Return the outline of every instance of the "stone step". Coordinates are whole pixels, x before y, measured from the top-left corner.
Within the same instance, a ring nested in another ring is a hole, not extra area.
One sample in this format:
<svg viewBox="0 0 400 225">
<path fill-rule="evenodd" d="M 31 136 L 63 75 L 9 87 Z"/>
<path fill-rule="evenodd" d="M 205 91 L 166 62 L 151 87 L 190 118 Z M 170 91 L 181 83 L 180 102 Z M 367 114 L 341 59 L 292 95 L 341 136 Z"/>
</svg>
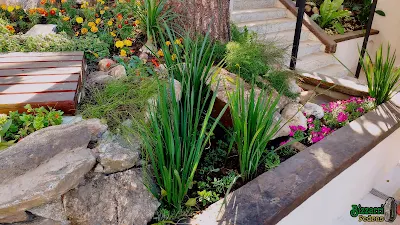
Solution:
<svg viewBox="0 0 400 225">
<path fill-rule="evenodd" d="M 60 153 L 51 158 L 48 162 L 42 164 L 36 168 L 27 172 L 21 176 L 17 177 L 9 182 L 0 185 L 0 215 L 0 219 L 8 216 L 8 215 L 27 210 L 54 200 L 58 197 L 64 194 L 71 189 L 76 187 L 83 178 L 85 174 L 91 170 L 96 162 L 95 158 L 92 154 L 90 149 L 84 148 L 84 147 L 71 150 L 67 150 Z"/>
<path fill-rule="evenodd" d="M 299 57 L 297 61 L 296 69 L 305 72 L 309 72 L 311 73 L 315 71 L 328 65 L 337 63 L 336 59 L 332 56 L 329 54 L 322 52 L 318 52 L 316 53 L 310 54 L 303 57 Z"/>
<path fill-rule="evenodd" d="M 233 12 L 234 11 L 238 10 L 257 9 L 261 8 L 274 7 L 275 5 L 277 0 L 233 0 L 232 5 Z"/>
<path fill-rule="evenodd" d="M 284 43 L 288 43 L 292 44 L 294 39 L 294 30 L 287 30 L 289 31 L 272 32 L 274 33 L 263 34 L 259 35 L 258 38 L 260 40 L 270 40 Z M 302 30 L 300 38 L 300 41 L 303 41 L 308 40 L 309 35 L 309 31 L 305 30 Z"/>
<path fill-rule="evenodd" d="M 272 19 L 285 18 L 287 15 L 287 10 L 282 8 L 262 8 L 258 9 L 250 9 L 233 11 L 231 14 L 231 20 L 236 23 L 240 23 L 254 21 L 258 21 Z"/>
<path fill-rule="evenodd" d="M 319 74 L 327 75 L 333 77 L 339 78 L 343 78 L 348 77 L 350 72 L 343 66 L 339 64 L 333 64 L 317 69 L 315 72 Z"/>
<path fill-rule="evenodd" d="M 296 25 L 296 21 L 295 19 L 287 18 L 282 18 L 278 19 L 272 19 L 260 21 L 255 21 L 240 23 L 237 24 L 238 27 L 241 28 L 247 27 L 249 31 L 253 31 L 257 33 L 258 35 L 277 32 L 283 31 L 294 30 Z"/>
</svg>

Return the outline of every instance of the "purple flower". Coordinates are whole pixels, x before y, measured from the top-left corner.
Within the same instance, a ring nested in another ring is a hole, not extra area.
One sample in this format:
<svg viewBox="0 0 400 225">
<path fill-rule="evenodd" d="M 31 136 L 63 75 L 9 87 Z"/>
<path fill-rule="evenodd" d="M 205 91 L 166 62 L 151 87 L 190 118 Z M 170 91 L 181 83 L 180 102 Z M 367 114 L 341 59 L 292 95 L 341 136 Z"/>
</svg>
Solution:
<svg viewBox="0 0 400 225">
<path fill-rule="evenodd" d="M 337 121 L 340 122 L 344 122 L 348 119 L 348 115 L 346 113 L 340 112 L 337 117 Z"/>
<path fill-rule="evenodd" d="M 311 117 L 307 118 L 307 122 L 310 124 L 311 123 L 313 123 L 313 119 L 314 118 Z"/>
<path fill-rule="evenodd" d="M 359 108 L 358 107 L 356 111 L 362 113 L 364 113 L 365 109 L 364 111 L 364 108 L 360 107 Z"/>
</svg>

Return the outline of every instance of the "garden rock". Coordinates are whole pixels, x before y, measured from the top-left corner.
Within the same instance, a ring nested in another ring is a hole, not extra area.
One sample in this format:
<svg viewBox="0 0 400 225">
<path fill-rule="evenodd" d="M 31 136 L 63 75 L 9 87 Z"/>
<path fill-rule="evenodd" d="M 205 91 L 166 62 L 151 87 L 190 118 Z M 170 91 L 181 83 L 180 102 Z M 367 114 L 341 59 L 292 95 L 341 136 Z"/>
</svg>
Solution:
<svg viewBox="0 0 400 225">
<path fill-rule="evenodd" d="M 92 135 L 97 135 L 93 128 L 97 126 L 99 121 L 90 120 L 90 121 L 73 124 L 53 126 L 42 129 L 31 134 L 20 141 L 16 144 L 0 152 L 0 184 L 4 184 L 13 179 L 24 174 L 29 171 L 38 167 L 43 163 L 47 161 L 59 153 L 65 150 L 69 150 L 84 147 L 86 148 L 91 138 L 90 128 L 92 131 Z"/>
<path fill-rule="evenodd" d="M 320 12 L 318 8 L 317 7 L 313 7 L 312 10 L 313 13 L 315 14 L 319 14 Z"/>
<path fill-rule="evenodd" d="M 147 62 L 149 57 L 147 53 L 143 52 L 141 52 L 139 56 L 139 57 L 145 64 Z"/>
<path fill-rule="evenodd" d="M 43 35 L 43 36 L 51 34 L 55 34 L 57 30 L 57 25 L 53 24 L 36 24 L 28 31 L 23 35 L 30 36 L 34 36 Z"/>
<path fill-rule="evenodd" d="M 4 224 L 20 222 L 26 221 L 30 219 L 30 216 L 24 211 L 20 211 L 22 212 L 18 212 L 12 215 L 10 215 L 5 218 L 0 219 L 0 224 Z"/>
<path fill-rule="evenodd" d="M 117 79 L 119 79 L 127 76 L 125 67 L 121 65 L 118 65 L 114 67 L 109 71 L 109 75 Z"/>
<path fill-rule="evenodd" d="M 308 102 L 307 102 L 302 109 L 302 112 L 306 114 L 306 116 L 310 116 L 312 115 L 316 117 L 314 118 L 320 119 L 324 117 L 324 111 L 322 107 L 314 103 Z"/>
<path fill-rule="evenodd" d="M 283 110 L 281 114 L 282 116 L 282 118 L 285 123 L 287 122 L 287 125 L 285 126 L 302 126 L 306 128 L 307 126 L 307 119 L 303 114 L 301 111 L 302 107 L 304 107 L 300 104 L 296 103 L 289 103 Z"/>
<path fill-rule="evenodd" d="M 108 127 L 107 125 L 102 123 L 100 119 L 87 119 L 77 124 L 81 124 L 87 127 L 88 130 L 91 138 L 89 139 L 92 141 L 98 141 L 103 135 L 106 131 L 107 131 Z"/>
<path fill-rule="evenodd" d="M 131 168 L 135 166 L 139 159 L 139 149 L 132 150 L 127 148 L 122 147 L 122 146 L 115 142 L 103 142 L 97 147 L 99 154 L 97 160 L 103 168 L 102 172 L 108 174 L 126 170 Z"/>
<path fill-rule="evenodd" d="M 108 74 L 108 73 L 100 71 L 97 71 L 90 74 L 89 73 L 87 84 L 89 85 L 87 86 L 104 85 L 108 83 L 116 78 L 109 75 Z"/>
<path fill-rule="evenodd" d="M 32 214 L 45 218 L 55 220 L 53 221 L 65 222 L 68 220 L 67 219 L 61 198 L 60 196 L 58 199 L 52 202 L 33 208 L 28 211 L 32 213 Z"/>
<path fill-rule="evenodd" d="M 65 222 L 60 222 L 49 219 L 44 218 L 40 217 L 36 217 L 31 221 L 19 223 L 14 224 L 17 225 L 68 225 L 71 223 Z"/>
<path fill-rule="evenodd" d="M 96 161 L 90 150 L 85 147 L 82 147 L 71 150 L 66 150 L 54 156 L 47 162 L 42 164 L 36 168 L 31 170 L 7 183 L 0 185 L 0 190 L 5 190 L 0 193 L 0 218 L 4 218 L 10 215 L 33 208 L 57 199 L 57 198 L 78 185 L 81 180 L 85 177 L 83 176 L 92 169 Z"/>
<path fill-rule="evenodd" d="M 100 71 L 106 72 L 110 70 L 115 64 L 116 66 L 116 62 L 110 59 L 106 58 L 101 60 L 100 60 L 98 64 L 98 67 Z"/>
<path fill-rule="evenodd" d="M 307 13 L 311 12 L 312 8 L 310 5 L 305 5 L 305 12 L 307 12 Z"/>
<path fill-rule="evenodd" d="M 128 224 L 141 225 L 146 225 L 151 219 L 160 204 L 146 188 L 142 181 L 142 173 L 140 169 L 135 168 L 122 172 L 107 175 L 95 173 L 88 179 L 78 187 L 70 191 L 64 195 L 64 203 L 67 215 L 72 224 L 88 225 L 95 224 L 103 224 L 124 225 Z"/>
<path fill-rule="evenodd" d="M 300 93 L 300 102 L 301 104 L 305 104 L 309 101 L 316 96 L 316 92 L 313 90 L 309 90 L 311 91 L 304 91 Z"/>
<path fill-rule="evenodd" d="M 300 94 L 302 92 L 302 88 L 297 84 L 295 79 L 289 79 L 288 81 L 289 91 L 294 94 Z"/>
</svg>

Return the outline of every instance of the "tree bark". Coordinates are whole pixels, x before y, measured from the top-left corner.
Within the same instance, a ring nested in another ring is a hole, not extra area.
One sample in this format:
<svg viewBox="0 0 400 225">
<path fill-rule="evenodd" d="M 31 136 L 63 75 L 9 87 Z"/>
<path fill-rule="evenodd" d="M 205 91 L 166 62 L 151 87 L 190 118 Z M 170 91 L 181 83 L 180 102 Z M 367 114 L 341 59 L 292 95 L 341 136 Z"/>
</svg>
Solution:
<svg viewBox="0 0 400 225">
<path fill-rule="evenodd" d="M 223 42 L 229 41 L 230 35 L 230 12 L 229 10 L 230 0 L 169 0 L 172 2 L 173 10 L 177 13 L 181 15 L 181 23 L 185 29 L 195 33 L 204 33 L 209 32 L 212 39 L 216 40 L 225 41 Z"/>
</svg>

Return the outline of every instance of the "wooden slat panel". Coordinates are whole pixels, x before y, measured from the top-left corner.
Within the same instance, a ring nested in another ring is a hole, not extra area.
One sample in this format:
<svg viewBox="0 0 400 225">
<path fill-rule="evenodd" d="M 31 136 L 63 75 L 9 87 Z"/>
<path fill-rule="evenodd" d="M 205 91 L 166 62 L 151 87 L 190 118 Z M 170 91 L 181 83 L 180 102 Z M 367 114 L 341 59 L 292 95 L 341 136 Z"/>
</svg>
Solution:
<svg viewBox="0 0 400 225">
<path fill-rule="evenodd" d="M 43 103 L 50 102 L 69 101 L 74 100 L 75 94 L 74 92 L 58 92 L 56 93 L 41 93 L 19 94 L 14 94 L 0 95 L 0 103 L 3 104 L 10 104 L 27 103 L 25 104 L 32 103 Z"/>
<path fill-rule="evenodd" d="M 23 56 L 21 57 L 14 57 L 0 58 L 0 63 L 12 63 L 29 62 L 33 63 L 38 62 L 48 62 L 67 61 L 82 61 L 82 56 L 47 56 L 41 57 L 27 56 Z"/>
<path fill-rule="evenodd" d="M 36 76 L 18 76 L 0 77 L 0 85 L 3 84 L 17 84 L 36 83 L 53 83 L 74 82 L 78 82 L 79 78 L 79 75 L 75 74 L 70 74 L 68 75 L 56 75 Z"/>
<path fill-rule="evenodd" d="M 19 57 L 35 56 L 35 57 L 54 56 L 82 56 L 83 58 L 84 52 L 78 51 L 74 52 L 14 52 L 2 54 L 0 54 L 0 58 Z"/>
<path fill-rule="evenodd" d="M 24 69 L 20 69 L 0 70 L 0 77 L 2 76 L 23 75 L 50 75 L 71 74 L 80 74 L 82 70 L 81 66 L 77 67 L 68 67 L 48 68 L 42 68 Z"/>
<path fill-rule="evenodd" d="M 8 94 L 12 94 L 33 93 L 38 93 L 55 92 L 76 91 L 78 83 L 74 82 L 75 83 L 51 83 L 31 84 L 27 84 L 5 85 L 0 85 L 0 95 Z"/>
<path fill-rule="evenodd" d="M 0 63 L 0 70 L 3 69 L 20 69 L 39 68 L 47 68 L 66 67 L 75 67 L 80 66 L 82 65 L 82 61 L 70 61 L 66 62 L 39 62 L 31 63 L 33 62 L 13 63 Z"/>
</svg>

